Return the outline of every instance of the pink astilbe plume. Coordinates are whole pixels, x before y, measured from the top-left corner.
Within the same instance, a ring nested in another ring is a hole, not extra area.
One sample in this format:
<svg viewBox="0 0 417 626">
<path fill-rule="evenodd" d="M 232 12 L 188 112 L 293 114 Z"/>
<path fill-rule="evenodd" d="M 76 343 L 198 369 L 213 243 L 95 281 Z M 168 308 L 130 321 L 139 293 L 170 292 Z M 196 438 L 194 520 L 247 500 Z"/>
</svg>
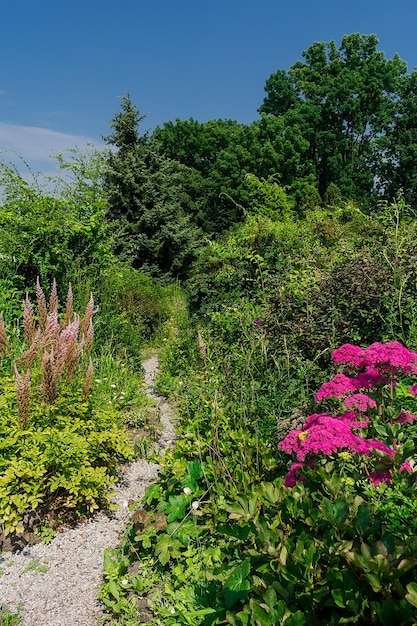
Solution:
<svg viewBox="0 0 417 626">
<path fill-rule="evenodd" d="M 67 381 L 70 381 L 73 377 L 79 359 L 80 353 L 78 342 L 78 335 L 80 324 L 78 316 L 75 316 L 75 320 L 67 327 L 65 335 L 65 356 L 64 361 L 67 374 Z"/>
<path fill-rule="evenodd" d="M 54 354 L 52 349 L 51 354 L 45 351 L 42 357 L 42 376 L 40 388 L 40 397 L 42 402 L 52 404 L 55 402 L 57 395 L 57 380 Z"/>
<path fill-rule="evenodd" d="M 46 348 L 52 346 L 56 346 L 58 340 L 59 334 L 58 312 L 56 308 L 48 314 L 44 331 L 43 338 L 43 347 Z"/>
<path fill-rule="evenodd" d="M 90 322 L 97 311 L 94 307 L 94 303 L 93 294 L 91 294 L 86 309 L 84 316 L 80 322 L 80 333 L 85 336 L 87 332 L 90 325 Z"/>
<path fill-rule="evenodd" d="M 65 316 L 62 322 L 62 323 L 61 327 L 64 328 L 70 324 L 72 322 L 74 313 L 73 308 L 73 295 L 71 283 L 69 283 L 67 295 L 66 299 L 65 312 Z"/>
<path fill-rule="evenodd" d="M 38 353 L 38 351 L 41 341 L 41 330 L 37 329 L 31 345 L 20 357 L 17 361 L 18 367 L 24 366 L 26 370 L 29 370 L 32 366 Z"/>
<path fill-rule="evenodd" d="M 36 330 L 36 324 L 32 305 L 29 298 L 27 291 L 25 297 L 23 317 L 24 336 L 25 342 L 27 346 L 31 346 L 35 336 Z"/>
<path fill-rule="evenodd" d="M 39 277 L 37 277 L 36 287 L 36 291 L 38 311 L 38 321 L 40 329 L 43 331 L 45 330 L 47 319 L 47 314 L 48 316 L 46 301 L 44 293 L 40 285 Z"/>
<path fill-rule="evenodd" d="M 82 399 L 83 399 L 84 403 L 88 398 L 92 383 L 92 379 L 94 370 L 93 363 L 91 358 L 90 356 L 89 363 L 86 373 L 83 389 Z"/>
<path fill-rule="evenodd" d="M 57 289 L 56 280 L 54 277 L 49 303 L 49 313 L 51 313 L 54 311 L 58 311 L 58 300 Z"/>
<path fill-rule="evenodd" d="M 90 323 L 86 333 L 85 335 L 84 350 L 85 354 L 89 354 L 92 348 L 94 340 L 94 332 L 92 319 L 90 319 Z"/>
<path fill-rule="evenodd" d="M 10 354 L 11 351 L 10 346 L 5 327 L 4 322 L 2 318 L 0 318 L 0 358 L 4 353 Z"/>
</svg>

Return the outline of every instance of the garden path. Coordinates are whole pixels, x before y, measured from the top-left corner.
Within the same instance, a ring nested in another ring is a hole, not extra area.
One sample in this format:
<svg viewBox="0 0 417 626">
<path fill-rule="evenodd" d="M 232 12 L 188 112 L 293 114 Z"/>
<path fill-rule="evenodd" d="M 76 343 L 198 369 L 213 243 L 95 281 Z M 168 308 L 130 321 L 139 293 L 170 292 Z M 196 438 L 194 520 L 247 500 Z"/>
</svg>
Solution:
<svg viewBox="0 0 417 626">
<path fill-rule="evenodd" d="M 143 460 L 138 460 L 123 468 L 121 479 L 114 487 L 115 493 L 112 501 L 118 506 L 111 518 L 101 513 L 86 523 L 57 534 L 49 544 L 40 543 L 26 547 L 19 553 L 4 552 L 0 554 L 0 605 L 12 610 L 21 607 L 23 626 L 97 626 L 102 611 L 97 597 L 98 589 L 102 582 L 103 564 L 103 552 L 108 547 L 117 547 L 130 516 L 128 501 L 138 501 L 144 494 L 146 487 L 157 479 L 160 466 Z M 173 443 L 175 435 L 171 408 L 164 397 L 155 392 L 155 379 L 158 367 L 158 356 L 153 354 L 143 362 L 147 395 L 158 404 L 162 433 L 156 447 L 161 452 Z"/>
</svg>

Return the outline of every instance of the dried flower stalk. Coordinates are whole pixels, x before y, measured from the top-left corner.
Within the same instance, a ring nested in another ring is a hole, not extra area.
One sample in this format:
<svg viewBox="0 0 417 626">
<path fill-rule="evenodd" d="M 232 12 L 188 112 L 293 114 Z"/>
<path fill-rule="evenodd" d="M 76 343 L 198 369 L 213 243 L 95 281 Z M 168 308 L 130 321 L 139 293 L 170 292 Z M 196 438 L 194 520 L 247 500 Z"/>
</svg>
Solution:
<svg viewBox="0 0 417 626">
<path fill-rule="evenodd" d="M 198 342 L 199 350 L 201 358 L 205 361 L 207 357 L 207 353 L 206 348 L 202 335 L 200 331 L 198 331 Z"/>
<path fill-rule="evenodd" d="M 5 327 L 3 319 L 0 318 L 0 358 L 5 353 L 10 354 L 11 351 L 10 346 Z"/>
</svg>

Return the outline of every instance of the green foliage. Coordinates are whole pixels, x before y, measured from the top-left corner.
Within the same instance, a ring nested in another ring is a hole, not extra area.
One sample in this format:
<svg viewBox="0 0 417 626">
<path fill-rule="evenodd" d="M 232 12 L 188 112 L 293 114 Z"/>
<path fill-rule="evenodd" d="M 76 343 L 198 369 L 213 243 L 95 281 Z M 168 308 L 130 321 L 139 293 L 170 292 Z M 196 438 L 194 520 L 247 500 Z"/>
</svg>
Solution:
<svg viewBox="0 0 417 626">
<path fill-rule="evenodd" d="M 52 284 L 53 277 L 61 285 L 72 281 L 78 268 L 87 266 L 98 269 L 109 264 L 112 260 L 111 247 L 105 223 L 105 204 L 102 198 L 88 196 L 62 199 L 30 187 L 22 178 L 17 184 L 9 185 L 10 178 L 16 179 L 16 175 L 11 168 L 2 164 L 0 184 L 5 186 L 6 191 L 0 211 L 0 273 L 13 283 L 22 276 L 25 285 L 34 285 L 38 276 L 46 283 Z"/>
<path fill-rule="evenodd" d="M 303 54 L 304 60 L 295 62 L 287 73 L 280 70 L 269 77 L 265 85 L 266 97 L 259 111 L 269 115 L 281 117 L 286 127 L 297 128 L 306 142 L 306 148 L 299 157 L 304 170 L 303 175 L 314 174 L 318 181 L 318 188 L 321 198 L 325 199 L 329 185 L 337 185 L 344 198 L 358 201 L 362 207 L 368 207 L 374 190 L 374 182 L 377 171 L 376 162 L 386 163 L 388 153 L 375 150 L 382 134 L 390 135 L 392 122 L 398 111 L 399 94 L 406 69 L 405 63 L 396 55 L 390 61 L 378 49 L 378 40 L 375 35 L 352 34 L 343 36 L 339 49 L 334 42 L 314 42 Z"/>
<path fill-rule="evenodd" d="M 38 306 L 35 320 L 33 308 L 27 297 L 25 304 L 23 323 L 26 349 L 14 365 L 15 382 L 11 377 L 10 350 L 4 326 L 1 335 L 2 359 L 0 371 L 3 392 L 0 402 L 0 518 L 3 535 L 23 531 L 22 518 L 27 511 L 39 511 L 39 520 L 44 516 L 55 516 L 73 511 L 78 515 L 89 514 L 99 508 L 109 508 L 110 488 L 119 462 L 133 457 L 133 449 L 122 423 L 119 411 L 100 402 L 100 397 L 91 393 L 93 369 L 91 360 L 86 372 L 81 357 L 89 353 L 93 340 L 92 317 L 95 311 L 92 297 L 82 319 L 73 312 L 71 291 L 68 292 L 65 312 L 58 323 L 58 302 L 55 282 L 48 307 L 39 282 L 36 289 Z M 33 387 L 40 389 L 38 394 L 33 393 Z"/>
<path fill-rule="evenodd" d="M 160 155 L 149 142 L 146 135 L 140 136 L 138 126 L 143 119 L 127 94 L 122 100 L 122 110 L 110 122 L 114 132 L 106 141 L 117 149 L 108 151 L 104 178 L 109 204 L 107 215 L 115 240 L 115 250 L 122 260 L 128 261 L 136 268 L 145 270 L 155 275 L 183 276 L 194 259 L 201 240 L 201 233 L 189 210 L 192 201 L 193 185 L 189 185 L 186 170 L 178 164 Z M 190 187 L 190 195 L 185 191 Z"/>
<path fill-rule="evenodd" d="M 22 623 L 21 620 L 21 615 L 20 608 L 17 610 L 11 611 L 6 607 L 2 605 L 0 608 L 0 626 L 18 626 Z"/>
</svg>

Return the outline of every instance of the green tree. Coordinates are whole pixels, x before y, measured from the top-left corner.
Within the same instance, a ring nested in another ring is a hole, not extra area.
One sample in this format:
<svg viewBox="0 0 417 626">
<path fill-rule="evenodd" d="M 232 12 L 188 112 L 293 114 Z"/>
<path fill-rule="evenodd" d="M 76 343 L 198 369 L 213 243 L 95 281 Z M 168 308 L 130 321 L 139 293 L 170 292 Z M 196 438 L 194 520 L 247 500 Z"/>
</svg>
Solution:
<svg viewBox="0 0 417 626">
<path fill-rule="evenodd" d="M 312 173 L 317 177 L 319 194 L 323 200 L 330 184 L 336 185 L 341 191 L 343 196 L 357 201 L 366 206 L 375 190 L 374 185 L 377 168 L 376 161 L 382 156 L 378 152 L 376 139 L 387 131 L 397 112 L 401 80 L 406 71 L 406 65 L 396 54 L 390 61 L 378 48 L 377 36 L 354 33 L 344 36 L 338 49 L 334 41 L 313 43 L 303 54 L 304 60 L 294 63 L 287 74 L 281 70 L 267 80 L 265 88 L 267 95 L 259 111 L 274 116 L 284 116 L 285 127 L 298 127 L 309 146 L 300 157 L 307 175 Z"/>
<path fill-rule="evenodd" d="M 105 139 L 112 148 L 107 153 L 107 166 L 104 176 L 109 205 L 107 215 L 115 240 L 115 251 L 122 259 L 127 260 L 136 268 L 146 269 L 154 275 L 167 274 L 180 277 L 185 274 L 201 243 L 201 233 L 196 224 L 195 213 L 198 213 L 198 195 L 195 188 L 197 184 L 188 168 L 160 154 L 155 145 L 150 142 L 147 133 L 140 135 L 139 126 L 144 119 L 127 94 L 122 100 L 120 112 L 116 114 L 110 124 L 114 132 Z"/>
<path fill-rule="evenodd" d="M 155 129 L 152 140 L 167 157 L 177 160 L 198 172 L 205 182 L 205 215 L 200 225 L 210 234 L 216 234 L 243 220 L 244 212 L 250 205 L 251 200 L 245 178 L 248 173 L 260 178 L 267 179 L 274 175 L 282 186 L 290 185 L 295 178 L 310 174 L 300 164 L 300 154 L 309 147 L 298 126 L 285 124 L 282 117 L 263 115 L 261 119 L 248 125 L 229 120 L 214 120 L 204 123 L 200 123 L 192 119 L 165 123 L 163 127 Z"/>
<path fill-rule="evenodd" d="M 398 113 L 386 135 L 381 138 L 379 148 L 385 158 L 381 160 L 378 175 L 381 193 L 391 202 L 398 196 L 399 192 L 403 192 L 405 201 L 413 207 L 417 207 L 417 167 L 416 163 L 417 147 L 417 71 L 414 71 L 402 78 L 400 90 L 400 99 L 398 105 Z"/>
</svg>

